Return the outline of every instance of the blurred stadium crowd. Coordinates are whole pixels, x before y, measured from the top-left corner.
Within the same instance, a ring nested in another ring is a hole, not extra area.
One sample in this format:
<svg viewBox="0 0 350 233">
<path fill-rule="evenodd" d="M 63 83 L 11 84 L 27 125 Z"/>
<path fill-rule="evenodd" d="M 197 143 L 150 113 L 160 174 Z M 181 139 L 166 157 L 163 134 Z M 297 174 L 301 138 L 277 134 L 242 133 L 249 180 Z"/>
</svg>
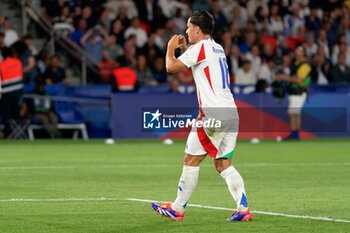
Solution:
<svg viewBox="0 0 350 233">
<path fill-rule="evenodd" d="M 273 82 L 278 74 L 290 75 L 290 66 L 293 61 L 292 51 L 299 45 L 303 46 L 308 60 L 312 67 L 311 81 L 318 84 L 339 83 L 350 83 L 350 0 L 344 0 L 207 0 L 147 0 L 143 1 L 121 0 L 100 1 L 94 0 L 27 0 L 28 4 L 39 12 L 59 30 L 64 30 L 69 37 L 89 54 L 103 67 L 129 67 L 137 73 L 135 87 L 145 84 L 169 84 L 173 92 L 179 92 L 179 85 L 193 85 L 193 79 L 190 69 L 171 76 L 165 71 L 164 58 L 168 39 L 175 33 L 185 33 L 187 20 L 193 10 L 207 10 L 213 14 L 215 20 L 214 39 L 225 48 L 232 84 L 257 84 L 259 80 L 263 87 Z M 1 50 L 16 43 L 24 69 L 24 83 L 40 80 L 46 84 L 62 82 L 68 84 L 64 70 L 60 65 L 59 56 L 49 57 L 45 48 L 35 48 L 32 43 L 32 35 L 27 35 L 19 42 L 18 33 L 11 28 L 10 19 L 0 16 L 0 44 Z M 88 82 L 93 83 L 107 82 L 101 76 L 90 77 Z M 190 92 L 195 89 L 185 89 Z"/>
</svg>

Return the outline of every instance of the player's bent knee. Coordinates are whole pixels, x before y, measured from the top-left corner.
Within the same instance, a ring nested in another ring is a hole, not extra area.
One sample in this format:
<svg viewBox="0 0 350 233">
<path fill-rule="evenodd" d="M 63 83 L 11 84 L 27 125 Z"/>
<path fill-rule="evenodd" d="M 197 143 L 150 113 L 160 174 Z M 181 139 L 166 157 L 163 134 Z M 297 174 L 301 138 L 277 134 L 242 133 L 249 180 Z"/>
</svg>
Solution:
<svg viewBox="0 0 350 233">
<path fill-rule="evenodd" d="M 231 158 L 228 159 L 224 158 L 226 159 L 218 159 L 214 160 L 214 164 L 216 169 L 219 174 L 223 171 L 225 170 L 232 165 L 231 160 Z"/>
<path fill-rule="evenodd" d="M 184 165 L 189 166 L 199 166 L 199 165 L 203 160 L 206 156 L 206 154 L 204 155 L 192 155 L 186 154 L 184 158 Z"/>
</svg>

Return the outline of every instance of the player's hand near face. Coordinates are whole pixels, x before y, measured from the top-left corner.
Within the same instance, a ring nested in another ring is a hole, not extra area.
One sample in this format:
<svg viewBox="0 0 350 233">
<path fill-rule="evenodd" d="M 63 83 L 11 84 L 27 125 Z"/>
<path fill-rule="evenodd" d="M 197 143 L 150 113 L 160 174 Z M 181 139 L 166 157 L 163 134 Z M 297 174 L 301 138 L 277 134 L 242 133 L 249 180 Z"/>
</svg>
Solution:
<svg viewBox="0 0 350 233">
<path fill-rule="evenodd" d="M 179 35 L 179 42 L 181 46 L 180 47 L 182 53 L 184 53 L 187 49 L 187 43 L 186 39 L 183 35 Z"/>
<path fill-rule="evenodd" d="M 168 46 L 166 58 L 166 68 L 167 72 L 171 73 L 175 73 L 186 68 L 186 66 L 180 61 L 176 59 L 174 55 L 175 51 L 175 49 L 180 48 L 181 48 L 182 52 L 184 52 L 186 48 L 186 40 L 184 36 L 180 35 L 175 35 L 169 40 L 168 45 Z"/>
<path fill-rule="evenodd" d="M 185 48 L 186 48 L 187 42 L 186 43 L 186 38 L 182 35 L 175 35 L 169 40 L 168 45 L 168 49 Z"/>
</svg>

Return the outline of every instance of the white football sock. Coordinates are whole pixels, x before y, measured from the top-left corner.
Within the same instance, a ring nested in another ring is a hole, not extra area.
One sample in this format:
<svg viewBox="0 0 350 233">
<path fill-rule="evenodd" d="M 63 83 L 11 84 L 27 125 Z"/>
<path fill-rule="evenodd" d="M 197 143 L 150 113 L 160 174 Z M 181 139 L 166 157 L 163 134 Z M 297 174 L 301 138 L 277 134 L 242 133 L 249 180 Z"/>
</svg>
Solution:
<svg viewBox="0 0 350 233">
<path fill-rule="evenodd" d="M 172 203 L 172 208 L 176 211 L 180 213 L 184 212 L 185 208 L 190 197 L 197 184 L 199 172 L 199 167 L 195 167 L 183 165 L 183 171 L 179 181 L 177 197 L 174 203 Z"/>
<path fill-rule="evenodd" d="M 220 173 L 220 174 L 226 182 L 228 186 L 228 188 L 232 196 L 237 203 L 237 210 L 245 212 L 247 210 L 248 206 L 245 193 L 244 183 L 242 178 L 235 168 L 231 166 L 226 169 Z"/>
</svg>

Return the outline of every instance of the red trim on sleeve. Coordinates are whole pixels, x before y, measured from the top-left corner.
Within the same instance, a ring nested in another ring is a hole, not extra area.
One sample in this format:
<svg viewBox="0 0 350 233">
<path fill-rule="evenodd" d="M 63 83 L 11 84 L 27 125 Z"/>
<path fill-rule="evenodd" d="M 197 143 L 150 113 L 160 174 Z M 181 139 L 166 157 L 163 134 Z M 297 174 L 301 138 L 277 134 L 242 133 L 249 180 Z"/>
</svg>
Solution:
<svg viewBox="0 0 350 233">
<path fill-rule="evenodd" d="M 204 60 L 206 58 L 205 55 L 204 44 L 202 44 L 198 57 L 196 62 L 198 63 L 200 61 Z"/>
</svg>

